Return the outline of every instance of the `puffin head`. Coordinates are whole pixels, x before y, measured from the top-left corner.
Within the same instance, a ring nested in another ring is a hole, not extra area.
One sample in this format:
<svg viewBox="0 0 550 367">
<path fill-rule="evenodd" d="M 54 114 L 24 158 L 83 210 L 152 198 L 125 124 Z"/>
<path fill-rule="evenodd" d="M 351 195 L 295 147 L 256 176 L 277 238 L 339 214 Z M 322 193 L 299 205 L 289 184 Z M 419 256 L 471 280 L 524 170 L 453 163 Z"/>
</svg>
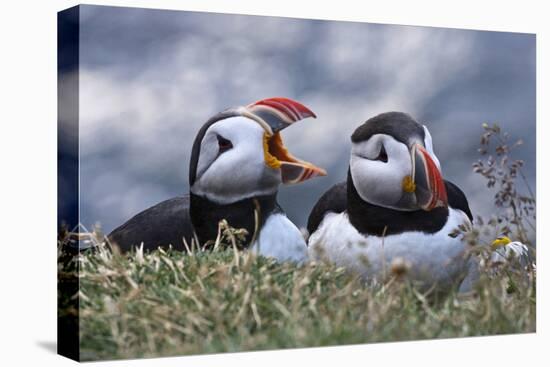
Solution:
<svg viewBox="0 0 550 367">
<path fill-rule="evenodd" d="M 290 184 L 301 182 L 313 177 L 327 174 L 324 170 L 310 163 L 294 157 L 285 147 L 280 134 L 281 130 L 302 119 L 309 117 L 316 117 L 314 113 L 302 104 L 287 98 L 278 97 L 261 100 L 250 105 L 228 109 L 214 116 L 205 123 L 197 135 L 193 144 L 189 174 L 190 190 L 193 194 L 205 197 L 219 204 L 227 204 L 255 196 L 275 194 L 280 183 Z"/>
<path fill-rule="evenodd" d="M 431 135 L 426 127 L 420 124 L 407 114 L 399 112 L 388 112 L 373 117 L 356 129 L 351 138 L 352 144 L 350 163 L 350 173 L 357 192 L 363 200 L 372 204 L 387 208 L 404 211 L 424 210 L 429 211 L 436 207 L 447 206 L 447 193 L 441 172 L 440 163 L 433 151 Z"/>
</svg>

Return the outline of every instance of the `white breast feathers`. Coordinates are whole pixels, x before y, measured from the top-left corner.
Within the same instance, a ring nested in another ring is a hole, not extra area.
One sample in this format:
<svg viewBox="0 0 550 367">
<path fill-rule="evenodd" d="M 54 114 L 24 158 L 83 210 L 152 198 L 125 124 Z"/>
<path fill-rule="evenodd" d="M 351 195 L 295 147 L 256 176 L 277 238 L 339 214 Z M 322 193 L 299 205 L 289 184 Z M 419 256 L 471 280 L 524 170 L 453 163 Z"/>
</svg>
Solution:
<svg viewBox="0 0 550 367">
<path fill-rule="evenodd" d="M 276 258 L 279 261 L 289 261 L 302 262 L 307 259 L 307 247 L 303 236 L 299 229 L 283 214 L 278 213 L 269 216 L 261 230 L 257 239 L 252 246 L 250 250 L 264 256 Z"/>
<path fill-rule="evenodd" d="M 407 232 L 383 237 L 362 235 L 350 223 L 346 212 L 338 214 L 332 213 L 327 214 L 316 231 L 309 238 L 309 254 L 312 259 L 324 259 L 359 273 L 367 280 L 383 281 L 391 274 L 392 266 L 398 263 L 406 266 L 408 276 L 412 279 L 427 285 L 437 284 L 441 286 L 446 286 L 461 280 L 467 269 L 467 259 L 465 255 L 465 247 L 460 239 L 448 235 L 461 224 L 470 222 L 467 216 L 461 211 L 450 208 L 448 220 L 442 229 L 432 234 L 416 231 Z"/>
</svg>

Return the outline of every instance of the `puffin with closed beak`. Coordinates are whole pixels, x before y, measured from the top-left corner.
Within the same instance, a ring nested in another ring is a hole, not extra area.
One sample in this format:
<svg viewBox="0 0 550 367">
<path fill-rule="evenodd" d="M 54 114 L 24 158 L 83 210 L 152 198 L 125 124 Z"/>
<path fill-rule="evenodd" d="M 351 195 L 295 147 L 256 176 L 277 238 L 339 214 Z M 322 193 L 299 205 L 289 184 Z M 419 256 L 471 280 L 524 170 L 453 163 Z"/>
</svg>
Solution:
<svg viewBox="0 0 550 367">
<path fill-rule="evenodd" d="M 396 269 L 406 270 L 410 279 L 429 287 L 436 285 L 444 287 L 460 282 L 467 270 L 466 248 L 460 239 L 452 233 L 460 224 L 471 225 L 472 217 L 466 197 L 457 186 L 443 179 L 439 161 L 433 151 L 431 135 L 426 127 L 420 124 L 407 114 L 399 112 L 388 112 L 373 117 L 357 128 L 351 138 L 352 144 L 347 181 L 334 186 L 321 197 L 314 207 L 308 219 L 309 251 L 312 258 L 318 259 L 322 258 L 359 273 L 366 279 L 383 281 Z"/>
<path fill-rule="evenodd" d="M 210 118 L 198 132 L 192 148 L 189 172 L 190 195 L 166 200 L 136 215 L 108 235 L 109 240 L 124 251 L 143 243 L 145 251 L 171 245 L 176 250 L 185 250 L 183 239 L 189 243 L 196 236 L 200 245 L 215 240 L 218 234 L 218 223 L 224 218 L 232 228 L 246 228 L 246 245 L 264 255 L 283 261 L 287 260 L 302 261 L 307 257 L 307 247 L 302 233 L 287 217 L 277 202 L 278 185 L 299 183 L 316 176 L 326 175 L 325 170 L 305 161 L 295 158 L 284 146 L 280 131 L 296 122 L 309 117 L 316 117 L 314 113 L 302 104 L 287 98 L 278 97 L 261 100 L 250 105 L 227 109 Z"/>
</svg>

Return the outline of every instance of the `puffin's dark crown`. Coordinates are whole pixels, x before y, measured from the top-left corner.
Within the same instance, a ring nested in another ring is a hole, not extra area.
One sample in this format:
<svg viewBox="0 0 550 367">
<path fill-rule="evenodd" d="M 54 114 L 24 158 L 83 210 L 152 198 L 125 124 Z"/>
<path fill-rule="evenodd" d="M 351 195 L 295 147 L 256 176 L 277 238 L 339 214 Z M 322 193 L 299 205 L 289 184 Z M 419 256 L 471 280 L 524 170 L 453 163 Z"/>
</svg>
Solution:
<svg viewBox="0 0 550 367">
<path fill-rule="evenodd" d="M 408 114 L 401 112 L 385 112 L 369 119 L 355 130 L 351 137 L 352 142 L 355 143 L 368 140 L 371 137 L 376 134 L 385 134 L 394 137 L 396 140 L 408 145 L 411 140 L 416 139 L 424 141 L 425 135 L 423 126 L 415 120 Z"/>
</svg>

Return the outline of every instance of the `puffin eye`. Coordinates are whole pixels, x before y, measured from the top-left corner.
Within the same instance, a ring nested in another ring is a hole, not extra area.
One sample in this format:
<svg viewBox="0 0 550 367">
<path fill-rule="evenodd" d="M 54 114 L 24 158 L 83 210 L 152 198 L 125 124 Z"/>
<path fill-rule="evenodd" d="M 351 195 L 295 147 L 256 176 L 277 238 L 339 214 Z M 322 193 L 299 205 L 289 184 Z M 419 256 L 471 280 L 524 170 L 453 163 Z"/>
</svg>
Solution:
<svg viewBox="0 0 550 367">
<path fill-rule="evenodd" d="M 384 147 L 384 145 L 382 145 L 378 156 L 375 160 L 381 161 L 385 163 L 389 162 L 388 161 L 388 157 L 386 151 Z"/>
<path fill-rule="evenodd" d="M 234 147 L 231 141 L 219 135 L 217 135 L 219 149 L 219 153 L 222 153 Z"/>
</svg>

